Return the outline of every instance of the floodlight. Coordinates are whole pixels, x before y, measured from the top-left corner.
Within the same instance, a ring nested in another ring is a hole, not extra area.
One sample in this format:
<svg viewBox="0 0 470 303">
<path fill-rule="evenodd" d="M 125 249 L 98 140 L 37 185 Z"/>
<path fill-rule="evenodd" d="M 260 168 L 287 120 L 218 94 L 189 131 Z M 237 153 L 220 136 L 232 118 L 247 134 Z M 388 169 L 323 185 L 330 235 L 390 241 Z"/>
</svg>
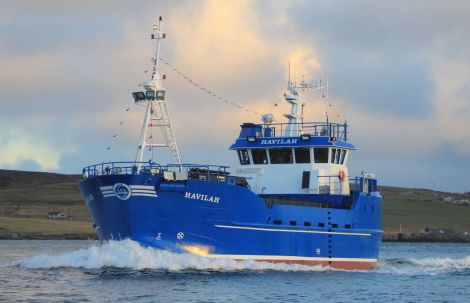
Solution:
<svg viewBox="0 0 470 303">
<path fill-rule="evenodd" d="M 142 91 L 138 92 L 133 92 L 132 95 L 134 99 L 135 102 L 144 101 L 146 97 L 144 92 L 140 92 Z"/>
</svg>

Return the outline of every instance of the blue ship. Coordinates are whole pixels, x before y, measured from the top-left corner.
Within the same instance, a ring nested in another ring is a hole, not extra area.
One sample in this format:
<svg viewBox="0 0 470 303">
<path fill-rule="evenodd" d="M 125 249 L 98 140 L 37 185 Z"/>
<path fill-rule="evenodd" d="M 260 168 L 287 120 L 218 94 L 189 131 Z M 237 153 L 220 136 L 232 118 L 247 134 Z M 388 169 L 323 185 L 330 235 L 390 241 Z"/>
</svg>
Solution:
<svg viewBox="0 0 470 303">
<path fill-rule="evenodd" d="M 240 166 L 230 173 L 228 166 L 191 164 L 182 164 L 166 106 L 165 93 L 159 71 L 160 43 L 165 36 L 162 31 L 161 16 L 152 36 L 156 43 L 151 80 L 143 83 L 144 91 L 132 93 L 136 103 L 147 106 L 136 158 L 129 162 L 113 162 L 96 164 L 84 168 L 80 189 L 88 208 L 96 231 L 101 241 L 131 239 L 144 245 L 179 253 L 189 253 L 212 258 L 288 263 L 347 269 L 370 269 L 376 265 L 382 236 L 381 223 L 381 197 L 374 174 L 365 173 L 350 179 L 348 172 L 349 155 L 356 149 L 348 140 L 348 123 L 318 122 L 303 122 L 302 116 L 298 114 L 299 89 L 318 88 L 318 83 L 303 82 L 298 85 L 289 79 L 284 98 L 291 107 L 286 123 L 274 123 L 272 114 L 263 115 L 261 123 L 243 123 L 238 137 L 230 147 Z M 173 162 L 165 165 L 142 160 L 148 148 L 168 148 Z M 164 143 L 150 143 L 148 133 L 150 128 L 158 128 L 162 131 Z"/>
</svg>

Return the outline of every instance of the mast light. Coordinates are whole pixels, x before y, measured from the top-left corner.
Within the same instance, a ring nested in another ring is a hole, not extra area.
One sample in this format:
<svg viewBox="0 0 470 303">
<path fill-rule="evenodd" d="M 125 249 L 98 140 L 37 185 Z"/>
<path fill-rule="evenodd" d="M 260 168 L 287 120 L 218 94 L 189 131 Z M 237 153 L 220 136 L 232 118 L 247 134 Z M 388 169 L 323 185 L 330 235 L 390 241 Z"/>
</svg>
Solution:
<svg viewBox="0 0 470 303">
<path fill-rule="evenodd" d="M 143 101 L 147 98 L 146 97 L 145 93 L 140 91 L 141 92 L 133 92 L 132 95 L 134 99 L 134 100 L 136 103 L 142 101 Z"/>
</svg>

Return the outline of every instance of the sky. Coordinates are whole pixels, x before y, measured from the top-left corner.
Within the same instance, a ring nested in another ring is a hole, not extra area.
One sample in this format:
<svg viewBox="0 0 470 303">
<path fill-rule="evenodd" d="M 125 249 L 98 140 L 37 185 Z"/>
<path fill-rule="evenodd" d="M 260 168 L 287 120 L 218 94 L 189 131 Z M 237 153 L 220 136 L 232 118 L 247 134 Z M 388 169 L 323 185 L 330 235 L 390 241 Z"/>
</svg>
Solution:
<svg viewBox="0 0 470 303">
<path fill-rule="evenodd" d="M 32 1 L 0 1 L 0 168 L 68 173 L 80 173 L 84 166 L 111 160 L 132 161 L 135 157 L 144 108 L 133 104 L 130 93 L 139 89 L 138 84 L 149 77 L 144 71 L 150 68 L 153 46 L 149 36 L 158 16 L 163 16 L 166 38 L 162 45 L 162 57 L 203 86 L 223 97 L 253 111 L 273 114 L 277 122 L 284 122 L 282 114 L 288 111 L 288 106 L 279 101 L 286 88 L 289 61 L 293 80 L 328 80 L 328 108 L 330 120 L 349 123 L 351 141 L 357 148 L 350 157 L 350 175 L 358 175 L 361 171 L 374 172 L 382 185 L 425 188 L 456 192 L 470 191 L 470 24 L 468 1 L 397 0 L 313 1 L 274 0 L 252 1 L 87 1 Z M 235 140 L 242 122 L 260 122 L 259 116 L 223 103 L 196 88 L 163 64 L 169 111 L 183 162 L 236 165 L 236 156 L 228 147 Z M 325 118 L 325 102 L 321 99 L 322 90 L 302 93 L 305 104 L 305 120 L 320 121 Z M 167 154 L 157 150 L 156 161 L 164 163 L 170 159 Z"/>
</svg>

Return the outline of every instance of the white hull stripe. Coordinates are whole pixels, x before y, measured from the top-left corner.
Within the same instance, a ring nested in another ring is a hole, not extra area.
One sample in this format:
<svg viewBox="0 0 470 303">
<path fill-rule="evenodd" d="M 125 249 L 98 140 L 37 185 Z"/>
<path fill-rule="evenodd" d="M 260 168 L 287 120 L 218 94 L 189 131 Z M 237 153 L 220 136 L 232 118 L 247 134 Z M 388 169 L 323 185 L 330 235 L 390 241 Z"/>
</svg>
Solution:
<svg viewBox="0 0 470 303">
<path fill-rule="evenodd" d="M 137 185 L 130 185 L 131 192 L 131 196 L 137 196 L 152 197 L 156 198 L 158 196 L 154 187 L 153 186 Z M 100 189 L 102 194 L 104 198 L 112 197 L 116 197 L 115 193 L 114 192 L 114 186 L 101 186 Z"/>
<path fill-rule="evenodd" d="M 156 191 L 154 190 L 132 190 L 132 193 L 151 193 L 156 194 Z M 110 194 L 115 192 L 112 190 L 101 190 L 102 194 Z"/>
<path fill-rule="evenodd" d="M 154 190 L 156 189 L 152 186 L 136 185 L 130 185 L 129 187 L 132 189 L 143 189 L 150 190 Z"/>
<path fill-rule="evenodd" d="M 140 193 L 142 194 L 138 193 L 133 193 L 132 196 L 140 196 L 155 197 L 159 197 L 155 194 L 148 194 Z"/>
<path fill-rule="evenodd" d="M 239 255 L 217 254 L 208 254 L 207 257 L 225 259 L 252 260 L 281 261 L 324 261 L 347 262 L 365 262 L 376 263 L 378 259 L 368 258 L 338 258 L 316 257 L 287 256 L 265 255 Z"/>
<path fill-rule="evenodd" d="M 308 230 L 303 230 L 287 229 L 265 228 L 254 227 L 236 226 L 218 225 L 214 225 L 215 227 L 224 228 L 236 229 L 253 230 L 265 231 L 276 232 L 289 232 L 302 233 L 323 234 L 349 235 L 356 236 L 371 236 L 371 234 L 369 233 L 359 233 L 337 232 L 320 231 Z"/>
<path fill-rule="evenodd" d="M 151 193 L 156 194 L 156 191 L 154 190 L 132 190 L 132 194 L 137 193 Z"/>
<path fill-rule="evenodd" d="M 129 187 L 132 189 L 151 190 L 155 190 L 154 186 L 136 185 L 131 185 Z M 100 188 L 102 191 L 109 190 L 113 190 L 113 186 L 101 186 Z"/>
<path fill-rule="evenodd" d="M 154 197 L 158 197 L 158 195 L 157 194 L 143 193 L 132 193 L 132 196 L 141 196 Z M 113 193 L 109 194 L 103 194 L 104 199 L 105 198 L 111 197 L 115 197 L 117 196 Z"/>
</svg>

